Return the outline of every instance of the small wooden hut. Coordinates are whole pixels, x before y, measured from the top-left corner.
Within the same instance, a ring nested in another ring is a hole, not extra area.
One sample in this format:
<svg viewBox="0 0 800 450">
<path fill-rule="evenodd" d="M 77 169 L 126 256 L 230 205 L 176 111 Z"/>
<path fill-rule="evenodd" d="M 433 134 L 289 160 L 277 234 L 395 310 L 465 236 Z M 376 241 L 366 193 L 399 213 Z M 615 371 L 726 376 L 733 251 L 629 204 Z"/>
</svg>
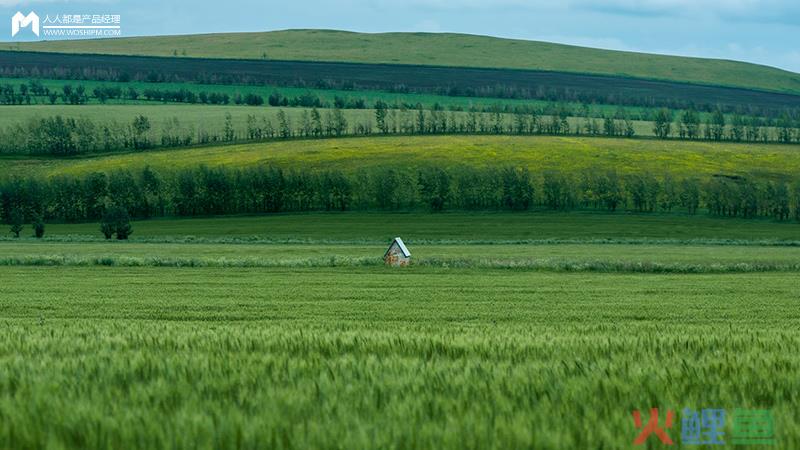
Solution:
<svg viewBox="0 0 800 450">
<path fill-rule="evenodd" d="M 396 237 L 387 250 L 384 255 L 384 260 L 387 265 L 396 266 L 406 266 L 409 264 L 411 255 L 400 237 Z"/>
</svg>

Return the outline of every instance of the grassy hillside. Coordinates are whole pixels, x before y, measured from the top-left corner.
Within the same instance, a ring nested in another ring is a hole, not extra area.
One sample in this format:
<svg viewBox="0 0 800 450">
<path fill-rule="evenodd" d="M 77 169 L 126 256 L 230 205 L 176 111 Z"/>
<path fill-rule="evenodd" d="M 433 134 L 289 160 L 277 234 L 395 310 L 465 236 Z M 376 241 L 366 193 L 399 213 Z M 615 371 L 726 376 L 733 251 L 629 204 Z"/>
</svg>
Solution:
<svg viewBox="0 0 800 450">
<path fill-rule="evenodd" d="M 707 176 L 720 173 L 728 175 L 753 175 L 775 179 L 794 178 L 800 171 L 800 147 L 792 145 L 770 145 L 568 137 L 466 136 L 400 136 L 311 140 L 301 140 L 163 150 L 66 159 L 15 157 L 9 156 L 0 158 L 0 173 L 54 175 L 66 173 L 76 174 L 125 168 L 134 170 L 149 166 L 162 169 L 186 167 L 191 168 L 201 164 L 234 168 L 267 163 L 288 168 L 336 169 L 350 171 L 365 167 L 393 166 L 400 169 L 435 164 L 441 166 L 468 165 L 478 167 L 505 165 L 526 166 L 536 170 L 580 171 L 594 169 L 613 169 L 623 173 L 652 171 L 657 174 L 669 172 L 681 176 Z"/>
<path fill-rule="evenodd" d="M 448 33 L 391 33 L 369 34 L 327 30 L 289 30 L 269 32 L 142 37 L 97 40 L 14 43 L 0 44 L 0 50 L 15 50 L 134 55 L 173 56 L 255 59 L 433 65 L 467 67 L 527 69 L 611 75 L 750 88 L 795 93 L 800 93 L 800 75 L 774 68 L 741 62 L 602 50 L 550 43 Z"/>
</svg>

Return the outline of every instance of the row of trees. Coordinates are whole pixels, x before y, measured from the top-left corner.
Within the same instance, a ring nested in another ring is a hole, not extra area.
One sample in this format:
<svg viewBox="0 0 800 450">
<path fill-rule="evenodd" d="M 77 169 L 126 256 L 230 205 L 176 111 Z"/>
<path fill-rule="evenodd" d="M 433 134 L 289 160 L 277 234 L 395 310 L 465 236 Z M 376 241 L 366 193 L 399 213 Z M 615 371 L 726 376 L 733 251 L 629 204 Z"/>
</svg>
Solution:
<svg viewBox="0 0 800 450">
<path fill-rule="evenodd" d="M 66 118 L 58 116 L 30 120 L 26 123 L 7 128 L 0 135 L 0 153 L 43 154 L 57 156 L 67 156 L 79 154 L 108 152 L 126 149 L 144 149 L 155 145 L 150 120 L 144 116 L 137 117 L 129 124 L 122 124 L 111 122 L 99 124 L 87 118 Z M 180 141 L 174 136 L 163 136 L 171 139 L 164 144 L 173 145 L 182 144 L 189 145 L 191 141 Z M 169 130 L 168 123 L 165 130 Z"/>
<path fill-rule="evenodd" d="M 123 100 L 132 101 L 141 100 L 180 103 L 225 105 L 230 104 L 259 106 L 265 104 L 264 99 L 261 95 L 251 93 L 230 95 L 225 93 L 189 90 L 185 88 L 175 89 L 162 89 L 148 88 L 140 91 L 132 87 L 123 88 L 119 86 L 99 86 L 89 90 L 83 85 L 64 84 L 60 89 L 52 89 L 35 80 L 25 83 L 21 83 L 16 89 L 14 85 L 6 83 L 0 86 L 0 104 L 10 105 L 51 104 L 59 103 L 74 105 L 80 105 L 88 103 L 90 99 L 95 99 L 101 103 L 105 103 L 110 100 Z"/>
<path fill-rule="evenodd" d="M 786 112 L 776 120 L 769 121 L 756 117 L 745 117 L 735 114 L 729 121 L 721 110 L 717 110 L 702 123 L 700 114 L 693 110 L 682 111 L 673 119 L 674 113 L 666 109 L 661 109 L 655 115 L 653 122 L 653 132 L 655 136 L 664 139 L 677 137 L 692 140 L 701 139 L 717 141 L 727 140 L 738 142 L 778 142 L 785 143 L 800 142 L 800 132 L 797 121 Z"/>
<path fill-rule="evenodd" d="M 18 239 L 25 226 L 25 215 L 22 209 L 16 209 L 11 211 L 8 218 L 9 231 Z M 31 217 L 32 227 L 34 233 L 34 237 L 41 238 L 44 236 L 45 228 L 44 218 L 40 214 L 36 214 Z"/>
<path fill-rule="evenodd" d="M 38 118 L 0 130 L 0 153 L 65 156 L 159 147 L 175 147 L 218 142 L 253 141 L 273 139 L 338 137 L 378 134 L 506 134 L 529 135 L 584 135 L 634 138 L 636 131 L 633 121 L 623 115 L 608 116 L 602 119 L 587 118 L 580 120 L 563 115 L 541 116 L 535 111 L 506 114 L 498 109 L 490 114 L 474 110 L 464 113 L 424 110 L 390 109 L 379 101 L 373 116 L 362 114 L 354 117 L 339 109 L 291 111 L 291 115 L 282 109 L 273 115 L 247 115 L 243 125 L 227 113 L 220 127 L 211 127 L 182 124 L 177 118 L 165 119 L 157 129 L 147 116 L 138 116 L 128 124 L 111 121 L 96 122 L 86 118 L 67 118 L 60 116 Z M 687 136 L 681 135 L 682 139 L 698 139 L 792 143 L 800 142 L 800 130 L 789 127 L 787 122 L 777 129 L 749 123 L 741 128 L 736 123 L 730 126 L 717 124 L 700 126 Z M 655 122 L 655 135 L 665 139 L 672 137 L 671 122 Z"/>
<path fill-rule="evenodd" d="M 703 92 L 691 97 L 684 95 L 685 87 L 677 85 L 665 85 L 663 93 L 651 92 L 635 80 L 628 80 L 644 90 L 609 86 L 607 80 L 585 80 L 581 86 L 565 86 L 563 76 L 556 74 L 533 87 L 524 76 L 516 75 L 507 80 L 477 85 L 473 76 L 457 68 L 442 73 L 442 69 L 437 69 L 441 83 L 416 83 L 413 79 L 405 80 L 410 74 L 384 73 L 391 68 L 376 69 L 383 75 L 372 81 L 362 80 L 358 82 L 349 79 L 347 74 L 332 74 L 321 79 L 315 69 L 298 63 L 293 77 L 274 76 L 268 69 L 257 74 L 245 69 L 241 73 L 231 72 L 228 67 L 222 73 L 207 65 L 205 70 L 171 71 L 169 67 L 162 67 L 157 70 L 131 66 L 127 69 L 101 68 L 82 65 L 75 67 L 63 66 L 49 58 L 46 66 L 16 67 L 6 65 L 0 68 L 0 76 L 14 78 L 111 81 L 125 83 L 131 81 L 154 83 L 192 83 L 228 85 L 233 84 L 262 86 L 267 85 L 330 90 L 385 90 L 396 93 L 413 93 L 432 94 L 455 97 L 475 97 L 576 103 L 669 108 L 674 110 L 695 108 L 700 111 L 711 112 L 720 107 L 716 98 L 721 97 L 721 92 Z M 774 118 L 782 114 L 778 106 L 760 106 L 758 101 L 722 104 L 724 112 L 752 116 Z M 292 106 L 281 102 L 274 106 Z M 397 82 L 387 81 L 396 76 Z M 225 62 L 227 67 L 235 63 Z M 364 70 L 376 70 L 373 66 Z M 794 107 L 795 116 L 799 111 Z M 309 107 L 318 105 L 299 105 Z"/>
<path fill-rule="evenodd" d="M 487 113 L 518 114 L 535 114 L 541 116 L 577 117 L 587 119 L 587 123 L 577 131 L 594 134 L 603 134 L 603 122 L 610 120 L 641 120 L 654 122 L 654 135 L 664 138 L 673 137 L 696 139 L 747 141 L 769 140 L 769 136 L 759 133 L 759 128 L 778 128 L 789 133 L 800 126 L 800 112 L 785 110 L 780 114 L 767 118 L 736 113 L 726 115 L 719 107 L 709 113 L 702 114 L 695 109 L 675 111 L 663 108 L 658 110 L 644 109 L 631 115 L 621 106 L 613 113 L 604 112 L 590 104 L 572 105 L 560 103 L 549 103 L 543 106 L 511 104 L 475 105 L 468 106 L 452 105 L 446 108 L 437 102 L 427 108 L 434 112 L 445 111 L 460 112 L 471 111 Z M 379 100 L 372 104 L 362 97 L 345 97 L 335 96 L 332 103 L 309 91 L 297 96 L 287 96 L 275 90 L 267 99 L 256 93 L 232 94 L 192 90 L 186 88 L 174 89 L 147 88 L 139 91 L 133 87 L 99 86 L 90 91 L 82 85 L 74 87 L 70 84 L 63 85 L 60 91 L 50 89 L 37 80 L 31 80 L 18 86 L 7 83 L 0 87 L 0 104 L 30 104 L 38 99 L 53 104 L 61 100 L 64 104 L 85 104 L 91 97 L 103 103 L 109 100 L 140 100 L 183 103 L 225 105 L 229 104 L 258 106 L 266 104 L 276 107 L 295 107 L 314 108 L 410 110 L 426 109 L 421 104 L 396 100 L 391 103 Z M 776 140 L 789 142 L 800 137 L 789 134 L 776 136 Z"/>
<path fill-rule="evenodd" d="M 106 239 L 110 239 L 115 236 L 118 240 L 127 240 L 133 231 L 130 221 L 130 216 L 125 208 L 115 205 L 110 205 L 104 212 L 100 224 L 100 230 Z M 25 229 L 26 220 L 25 213 L 23 208 L 15 208 L 10 213 L 9 222 L 10 226 L 9 231 L 13 234 L 15 238 L 19 238 L 21 232 Z M 33 237 L 40 239 L 44 237 L 45 229 L 45 223 L 42 214 L 36 214 L 30 219 L 33 232 Z"/>
<path fill-rule="evenodd" d="M 549 172 L 533 173 L 524 168 L 512 167 L 479 169 L 464 167 L 445 169 L 435 167 L 405 170 L 384 167 L 358 170 L 354 172 L 289 170 L 267 167 L 238 170 L 201 167 L 195 169 L 160 173 L 150 168 L 135 172 L 124 170 L 107 173 L 92 173 L 82 177 L 60 176 L 49 179 L 13 178 L 0 182 L 0 213 L 5 221 L 38 217 L 59 221 L 98 221 L 114 206 L 136 218 L 300 211 L 393 210 L 424 209 L 433 211 L 454 210 L 504 210 L 521 211 L 539 208 L 558 210 L 587 209 L 614 211 L 662 212 L 681 211 L 693 214 L 701 210 L 723 217 L 769 217 L 777 220 L 800 219 L 800 184 L 736 177 L 713 177 L 704 180 L 643 173 L 622 175 L 608 170 L 589 170 L 581 173 Z"/>
<path fill-rule="evenodd" d="M 265 104 L 276 107 L 332 108 L 345 109 L 365 109 L 376 108 L 380 105 L 388 109 L 423 109 L 423 105 L 418 102 L 396 100 L 390 103 L 379 100 L 374 104 L 367 101 L 364 97 L 334 96 L 332 101 L 323 98 L 310 91 L 294 96 L 288 96 L 276 91 L 269 95 L 265 101 L 264 97 L 255 93 L 238 93 L 232 94 L 185 88 L 173 89 L 166 89 L 151 87 L 139 90 L 133 87 L 109 86 L 99 86 L 89 90 L 83 85 L 64 84 L 60 89 L 51 89 L 37 80 L 30 80 L 17 86 L 7 83 L 0 86 L 0 104 L 15 105 L 42 103 L 85 104 L 91 99 L 104 103 L 110 100 L 134 101 L 139 100 L 177 103 L 226 105 L 230 104 L 259 106 Z M 446 108 L 437 102 L 427 108 L 436 111 L 452 111 L 461 112 L 471 109 L 482 112 L 493 112 L 499 109 L 502 113 L 512 113 L 516 111 L 527 113 L 533 110 L 540 115 L 564 115 L 578 117 L 601 117 L 603 115 L 587 104 L 576 107 L 567 104 L 549 103 L 542 106 L 503 104 L 486 105 L 476 104 L 466 108 L 460 105 L 451 105 Z M 649 110 L 645 110 L 645 114 L 636 116 L 639 120 L 649 120 Z"/>
</svg>

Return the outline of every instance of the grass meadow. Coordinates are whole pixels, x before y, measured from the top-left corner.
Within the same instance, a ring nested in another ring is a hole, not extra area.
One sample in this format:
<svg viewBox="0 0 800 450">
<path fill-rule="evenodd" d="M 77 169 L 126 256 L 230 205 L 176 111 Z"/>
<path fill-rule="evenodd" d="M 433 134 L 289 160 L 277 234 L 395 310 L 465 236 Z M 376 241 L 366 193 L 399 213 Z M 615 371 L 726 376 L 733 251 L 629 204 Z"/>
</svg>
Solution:
<svg viewBox="0 0 800 450">
<path fill-rule="evenodd" d="M 575 243 L 499 244 L 449 244 L 427 243 L 415 246 L 414 261 L 439 260 L 503 261 L 558 260 L 581 262 L 602 261 L 681 263 L 695 264 L 769 263 L 800 264 L 800 241 L 789 247 L 775 245 L 755 246 L 679 244 L 650 242 L 636 245 L 626 244 Z M 336 258 L 348 259 L 365 258 L 376 261 L 374 265 L 382 264 L 381 257 L 386 246 L 378 243 L 368 244 L 299 243 L 251 244 L 140 242 L 125 243 L 111 242 L 23 242 L 1 242 L 0 247 L 6 254 L 34 256 L 62 255 L 83 258 L 123 257 L 168 259 L 177 258 L 214 261 L 219 260 L 296 260 Z"/>
<path fill-rule="evenodd" d="M 696 176 L 703 177 L 717 174 L 755 176 L 764 179 L 789 180 L 800 171 L 800 153 L 797 145 L 746 144 L 574 137 L 528 136 L 379 136 L 372 137 L 296 140 L 130 152 L 107 155 L 60 158 L 13 156 L 0 156 L 0 171 L 21 175 L 35 175 L 82 174 L 120 169 L 139 170 L 147 166 L 157 169 L 192 168 L 201 165 L 240 168 L 263 164 L 285 168 L 336 169 L 347 172 L 362 168 L 391 166 L 401 168 L 430 166 L 447 167 L 466 165 L 478 168 L 501 165 L 527 167 L 534 171 L 556 170 L 567 173 L 594 170 L 613 170 L 621 174 L 649 172 L 659 175 L 668 173 L 680 178 Z"/>
<path fill-rule="evenodd" d="M 496 212 L 480 213 L 450 212 L 437 214 L 368 212 L 277 214 L 244 216 L 164 219 L 133 221 L 133 241 L 144 240 L 192 242 L 265 241 L 270 243 L 311 241 L 315 243 L 381 244 L 398 235 L 411 242 L 487 244 L 556 241 L 644 243 L 677 241 L 683 243 L 775 243 L 800 241 L 800 225 L 790 222 L 777 222 L 769 220 L 734 220 L 703 215 L 611 213 L 591 212 L 562 212 L 545 211 L 521 213 Z M 98 223 L 47 224 L 46 239 L 67 240 L 89 236 L 101 237 Z M 33 233 L 29 228 L 22 235 Z"/>
<path fill-rule="evenodd" d="M 445 214 L 391 213 L 290 214 L 197 219 L 166 219 L 133 222 L 134 236 L 127 242 L 102 240 L 96 223 L 49 225 L 46 239 L 34 239 L 24 232 L 22 239 L 0 238 L 0 266 L 77 266 L 268 268 L 295 267 L 381 267 L 384 247 L 396 235 L 401 235 L 414 251 L 413 265 L 424 268 L 471 268 L 561 272 L 712 273 L 789 272 L 800 270 L 800 227 L 793 223 L 720 219 L 698 216 L 630 214 L 614 215 L 540 212 L 520 214 L 498 213 L 449 213 Z M 492 232 L 500 223 L 505 224 L 501 232 Z"/>
</svg>

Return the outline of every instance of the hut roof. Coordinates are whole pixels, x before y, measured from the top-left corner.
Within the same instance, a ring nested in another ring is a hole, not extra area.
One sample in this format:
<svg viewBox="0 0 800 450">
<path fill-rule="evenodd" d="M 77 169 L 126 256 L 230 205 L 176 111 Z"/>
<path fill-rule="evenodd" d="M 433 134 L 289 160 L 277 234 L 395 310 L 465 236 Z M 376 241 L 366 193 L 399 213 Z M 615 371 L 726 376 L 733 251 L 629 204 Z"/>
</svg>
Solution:
<svg viewBox="0 0 800 450">
<path fill-rule="evenodd" d="M 385 256 L 388 254 L 394 244 L 396 243 L 402 252 L 405 258 L 406 257 L 410 257 L 411 255 L 407 248 L 406 247 L 403 241 L 400 237 L 396 237 L 390 245 L 385 254 L 383 255 Z"/>
</svg>

